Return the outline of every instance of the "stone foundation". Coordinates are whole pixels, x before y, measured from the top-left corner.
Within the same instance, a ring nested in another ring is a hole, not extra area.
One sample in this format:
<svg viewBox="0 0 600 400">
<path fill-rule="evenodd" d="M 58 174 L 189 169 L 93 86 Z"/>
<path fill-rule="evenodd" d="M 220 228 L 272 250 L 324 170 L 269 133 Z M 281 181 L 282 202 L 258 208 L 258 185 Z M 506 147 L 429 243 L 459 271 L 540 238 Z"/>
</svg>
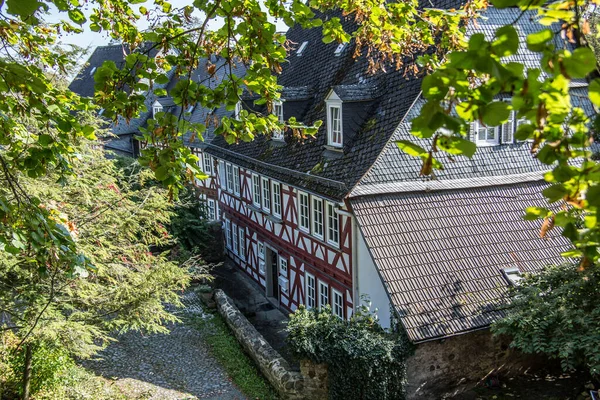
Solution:
<svg viewBox="0 0 600 400">
<path fill-rule="evenodd" d="M 223 317 L 246 353 L 252 358 L 262 373 L 283 399 L 307 399 L 322 400 L 327 399 L 327 366 L 313 363 L 307 360 L 301 360 L 301 373 L 292 370 L 286 360 L 275 350 L 271 346 L 237 308 L 233 302 L 222 290 L 218 289 L 213 295 L 219 312 Z"/>
<path fill-rule="evenodd" d="M 539 357 L 534 357 L 520 353 L 509 348 L 509 339 L 494 337 L 487 329 L 445 339 L 427 342 L 416 345 L 415 352 L 407 361 L 407 394 L 409 399 L 443 399 L 470 389 L 480 383 L 484 383 L 488 377 L 498 376 L 502 378 L 523 374 L 526 370 L 539 367 L 546 361 Z"/>
</svg>

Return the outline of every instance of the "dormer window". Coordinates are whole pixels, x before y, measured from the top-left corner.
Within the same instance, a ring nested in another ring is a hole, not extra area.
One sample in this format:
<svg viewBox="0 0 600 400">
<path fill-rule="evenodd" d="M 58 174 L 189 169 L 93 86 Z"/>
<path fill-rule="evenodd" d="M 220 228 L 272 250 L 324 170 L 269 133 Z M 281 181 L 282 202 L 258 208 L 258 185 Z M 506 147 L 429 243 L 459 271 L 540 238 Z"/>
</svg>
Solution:
<svg viewBox="0 0 600 400">
<path fill-rule="evenodd" d="M 308 44 L 308 41 L 304 41 L 298 49 L 296 54 L 297 56 L 301 56 L 303 51 L 304 51 Z"/>
<path fill-rule="evenodd" d="M 475 137 L 477 144 L 487 146 L 499 145 L 499 126 L 487 126 L 483 124 L 478 121 L 474 121 L 474 129 Z"/>
<path fill-rule="evenodd" d="M 243 108 L 242 105 L 241 101 L 238 101 L 235 106 L 234 114 L 234 118 L 239 120 L 240 114 Z"/>
<path fill-rule="evenodd" d="M 163 111 L 163 109 L 162 105 L 158 104 L 155 103 L 153 107 L 153 118 L 156 118 L 157 113 L 159 113 Z"/>
<path fill-rule="evenodd" d="M 522 280 L 523 278 L 520 270 L 516 267 L 511 267 L 509 268 L 503 268 L 502 272 L 504 276 L 507 280 L 511 286 L 518 286 Z"/>
<path fill-rule="evenodd" d="M 277 118 L 280 123 L 283 123 L 284 121 L 283 109 L 283 105 L 282 101 L 278 100 L 274 100 L 273 103 L 273 114 L 278 117 Z M 272 138 L 276 140 L 284 140 L 283 130 L 279 129 L 276 129 L 273 133 Z"/>
<path fill-rule="evenodd" d="M 328 145 L 334 147 L 343 147 L 343 136 L 342 113 L 342 101 L 333 90 L 326 102 L 327 106 L 327 123 L 328 141 Z"/>
</svg>

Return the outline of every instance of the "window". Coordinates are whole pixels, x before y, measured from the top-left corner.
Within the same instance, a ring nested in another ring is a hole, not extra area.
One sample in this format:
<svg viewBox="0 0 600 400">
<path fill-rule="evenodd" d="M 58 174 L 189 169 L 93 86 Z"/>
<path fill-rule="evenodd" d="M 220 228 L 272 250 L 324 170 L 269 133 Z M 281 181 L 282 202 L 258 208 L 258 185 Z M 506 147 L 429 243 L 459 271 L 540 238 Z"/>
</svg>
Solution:
<svg viewBox="0 0 600 400">
<path fill-rule="evenodd" d="M 281 101 L 274 101 L 273 104 L 273 114 L 278 117 L 277 118 L 279 122 L 284 123 L 283 104 Z M 283 130 L 279 129 L 276 129 L 273 133 L 272 138 L 276 140 L 280 140 L 280 141 L 284 140 Z"/>
<path fill-rule="evenodd" d="M 280 274 L 284 276 L 287 276 L 288 270 L 288 260 L 284 258 L 280 257 L 279 256 L 280 270 Z"/>
<path fill-rule="evenodd" d="M 301 56 L 303 51 L 305 50 L 308 44 L 308 41 L 304 41 L 300 46 L 297 51 L 297 56 Z"/>
<path fill-rule="evenodd" d="M 270 188 L 269 181 L 268 179 L 263 177 L 262 180 L 262 191 L 263 189 L 262 195 L 263 193 L 262 200 L 262 208 L 266 211 L 270 211 L 271 203 L 271 192 Z"/>
<path fill-rule="evenodd" d="M 240 114 L 243 109 L 242 102 L 240 101 L 239 100 L 236 104 L 234 112 L 234 118 L 237 119 L 240 117 Z"/>
<path fill-rule="evenodd" d="M 253 205 L 260 208 L 261 206 L 261 191 L 260 178 L 258 175 L 254 174 L 252 175 L 253 189 Z"/>
<path fill-rule="evenodd" d="M 191 105 L 187 108 L 186 113 L 190 113 L 193 112 L 193 111 L 195 107 L 194 105 Z"/>
<path fill-rule="evenodd" d="M 506 268 L 502 270 L 504 276 L 508 281 L 510 285 L 514 286 L 518 286 L 523 278 L 521 273 L 518 267 L 509 267 L 511 268 Z"/>
<path fill-rule="evenodd" d="M 329 289 L 328 285 L 323 282 L 319 281 L 319 303 L 318 305 L 319 309 L 329 304 Z"/>
<path fill-rule="evenodd" d="M 328 104 L 328 145 L 336 147 L 342 147 L 343 142 L 342 139 L 342 125 L 341 104 L 338 103 L 334 104 Z"/>
<path fill-rule="evenodd" d="M 336 56 L 342 55 L 341 54 L 344 49 L 346 45 L 345 43 L 340 43 L 337 47 L 334 53 L 335 57 Z"/>
<path fill-rule="evenodd" d="M 233 191 L 233 167 L 230 163 L 226 163 L 226 176 L 227 180 L 226 185 L 226 189 L 231 192 Z"/>
<path fill-rule="evenodd" d="M 276 217 L 281 217 L 282 206 L 281 203 L 281 185 L 277 182 L 272 181 L 273 206 L 273 215 L 278 216 Z"/>
<path fill-rule="evenodd" d="M 264 244 L 261 242 L 259 242 L 258 245 L 258 256 L 259 258 L 264 260 L 265 256 L 264 248 Z"/>
<path fill-rule="evenodd" d="M 499 126 L 494 127 L 486 126 L 481 124 L 480 122 L 476 121 L 474 124 L 474 131 L 477 143 L 481 145 L 497 145 L 499 142 Z"/>
<path fill-rule="evenodd" d="M 307 308 L 314 308 L 316 305 L 316 284 L 314 276 L 307 273 L 305 274 L 306 280 L 306 299 L 305 304 Z"/>
<path fill-rule="evenodd" d="M 213 199 L 208 199 L 207 202 L 207 214 L 208 220 L 213 221 L 217 220 L 216 219 L 216 207 L 215 200 Z"/>
<path fill-rule="evenodd" d="M 156 114 L 157 114 L 163 111 L 163 107 L 160 105 L 156 105 L 156 103 L 153 107 L 153 118 L 156 118 Z"/>
<path fill-rule="evenodd" d="M 316 197 L 312 197 L 313 216 L 312 233 L 315 236 L 323 240 L 323 201 Z"/>
<path fill-rule="evenodd" d="M 241 259 L 245 260 L 245 230 L 243 227 L 239 227 L 239 255 Z"/>
<path fill-rule="evenodd" d="M 90 72 L 90 76 L 93 76 L 95 72 L 97 69 L 97 67 L 93 67 L 91 71 Z"/>
<path fill-rule="evenodd" d="M 208 175 L 212 175 L 212 157 L 208 154 L 205 153 L 204 156 L 204 172 Z"/>
<path fill-rule="evenodd" d="M 226 188 L 226 179 L 225 164 L 223 161 L 219 161 L 219 176 L 220 184 L 221 188 L 225 190 Z"/>
<path fill-rule="evenodd" d="M 225 220 L 226 234 L 226 247 L 230 249 L 231 249 L 231 221 L 229 220 Z"/>
<path fill-rule="evenodd" d="M 239 167 L 237 166 L 233 166 L 233 190 L 235 195 L 239 196 L 240 194 L 240 174 Z"/>
<path fill-rule="evenodd" d="M 338 291 L 334 289 L 332 289 L 333 305 L 333 314 L 339 317 L 339 318 L 343 319 L 344 315 L 343 310 L 343 298 L 342 294 Z"/>
<path fill-rule="evenodd" d="M 284 122 L 283 105 L 282 101 L 274 100 L 273 103 L 273 114 L 277 117 L 279 122 Z"/>
<path fill-rule="evenodd" d="M 307 193 L 302 192 L 298 191 L 299 213 L 299 219 L 298 223 L 301 230 L 308 232 L 310 231 L 310 222 L 309 224 L 310 219 L 309 215 L 310 215 L 309 197 Z"/>
<path fill-rule="evenodd" d="M 236 224 L 233 224 L 232 229 L 233 238 L 232 236 L 233 250 L 234 254 L 238 254 L 238 244 L 239 246 L 238 237 L 238 228 Z"/>
<path fill-rule="evenodd" d="M 338 213 L 336 208 L 333 203 L 327 201 L 327 220 L 328 218 L 327 227 L 327 242 L 335 245 L 339 245 L 339 222 Z"/>
</svg>

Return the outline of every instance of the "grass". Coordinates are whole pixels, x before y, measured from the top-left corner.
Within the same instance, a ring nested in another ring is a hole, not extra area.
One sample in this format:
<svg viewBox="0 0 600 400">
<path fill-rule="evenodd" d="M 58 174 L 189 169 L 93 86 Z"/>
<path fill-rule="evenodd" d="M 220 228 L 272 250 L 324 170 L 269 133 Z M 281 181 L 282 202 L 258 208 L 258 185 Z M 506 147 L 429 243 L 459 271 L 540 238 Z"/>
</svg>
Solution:
<svg viewBox="0 0 600 400">
<path fill-rule="evenodd" d="M 241 347 L 229 329 L 222 317 L 218 314 L 214 314 L 214 317 L 208 320 L 202 319 L 196 320 L 195 325 L 202 331 L 205 342 L 209 345 L 212 354 L 220 363 L 231 378 L 234 384 L 248 397 L 252 399 L 268 400 L 272 399 L 274 400 L 279 398 L 274 390 L 262 375 L 253 362 L 243 351 Z"/>
</svg>

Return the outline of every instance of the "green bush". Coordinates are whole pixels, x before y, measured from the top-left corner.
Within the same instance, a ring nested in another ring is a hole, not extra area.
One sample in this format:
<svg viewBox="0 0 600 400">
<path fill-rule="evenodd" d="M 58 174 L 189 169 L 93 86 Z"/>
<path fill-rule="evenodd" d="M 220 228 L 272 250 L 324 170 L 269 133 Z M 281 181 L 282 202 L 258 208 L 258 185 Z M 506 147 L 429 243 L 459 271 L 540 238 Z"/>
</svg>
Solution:
<svg viewBox="0 0 600 400">
<path fill-rule="evenodd" d="M 563 369 L 572 370 L 578 367 L 586 367 L 592 375 L 600 376 L 600 267 L 596 264 L 581 271 L 577 265 L 550 266 L 541 273 L 527 277 L 512 291 L 511 304 L 506 317 L 492 325 L 492 331 L 497 334 L 505 334 L 511 336 L 513 340 L 511 346 L 524 352 L 542 354 L 561 361 Z"/>
<path fill-rule="evenodd" d="M 345 321 L 332 314 L 331 310 L 328 306 L 320 310 L 310 309 L 300 306 L 299 310 L 292 314 L 287 329 L 289 334 L 287 340 L 292 350 L 299 359 L 308 359 L 316 363 L 324 363 L 328 364 L 329 382 L 329 398 L 334 399 L 404 399 L 405 373 L 405 362 L 411 351 L 411 346 L 403 335 L 387 333 L 378 325 L 374 316 L 365 308 L 358 311 L 349 321 Z"/>
</svg>

